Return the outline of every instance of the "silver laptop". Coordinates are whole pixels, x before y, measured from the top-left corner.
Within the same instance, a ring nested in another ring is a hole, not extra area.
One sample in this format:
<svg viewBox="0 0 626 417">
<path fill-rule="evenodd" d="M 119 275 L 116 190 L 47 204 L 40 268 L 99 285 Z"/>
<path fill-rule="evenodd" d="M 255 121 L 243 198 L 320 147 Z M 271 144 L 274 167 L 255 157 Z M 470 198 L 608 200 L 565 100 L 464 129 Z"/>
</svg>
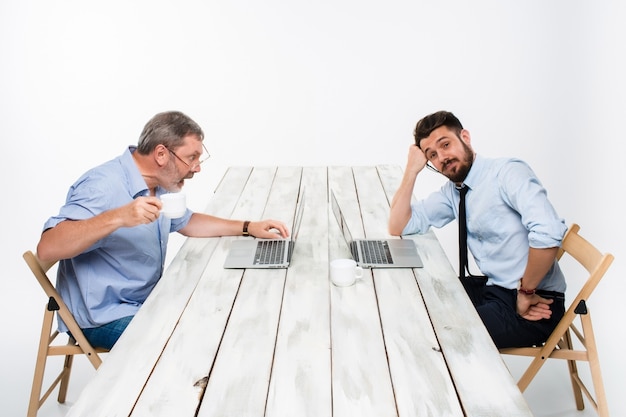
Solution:
<svg viewBox="0 0 626 417">
<path fill-rule="evenodd" d="M 409 239 L 360 239 L 354 240 L 335 196 L 331 189 L 331 205 L 334 216 L 357 264 L 365 268 L 422 268 L 423 264 L 419 256 L 414 242 Z"/>
<path fill-rule="evenodd" d="M 239 269 L 250 268 L 287 268 L 289 265 L 301 223 L 304 206 L 304 201 L 305 193 L 303 188 L 296 210 L 296 213 L 290 239 L 242 239 L 231 242 L 231 246 L 224 264 L 224 268 L 235 268 Z"/>
</svg>

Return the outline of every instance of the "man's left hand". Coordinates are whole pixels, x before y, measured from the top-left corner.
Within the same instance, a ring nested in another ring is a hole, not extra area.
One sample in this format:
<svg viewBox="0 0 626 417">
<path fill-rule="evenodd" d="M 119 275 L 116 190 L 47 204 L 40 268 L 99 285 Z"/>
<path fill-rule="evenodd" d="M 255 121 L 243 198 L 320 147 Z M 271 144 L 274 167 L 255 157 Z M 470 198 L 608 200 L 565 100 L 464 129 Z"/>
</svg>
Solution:
<svg viewBox="0 0 626 417">
<path fill-rule="evenodd" d="M 529 321 L 538 321 L 542 319 L 550 319 L 552 312 L 549 305 L 553 303 L 553 300 L 543 298 L 536 294 L 528 295 L 517 293 L 517 311 L 520 316 Z"/>
</svg>

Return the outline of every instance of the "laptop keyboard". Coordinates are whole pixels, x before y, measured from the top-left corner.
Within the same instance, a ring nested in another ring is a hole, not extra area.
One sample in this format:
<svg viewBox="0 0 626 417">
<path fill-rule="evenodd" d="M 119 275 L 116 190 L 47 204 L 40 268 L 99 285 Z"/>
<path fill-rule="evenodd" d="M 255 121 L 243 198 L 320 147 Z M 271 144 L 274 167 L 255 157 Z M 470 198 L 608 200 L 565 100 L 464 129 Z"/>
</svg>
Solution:
<svg viewBox="0 0 626 417">
<path fill-rule="evenodd" d="M 254 264 L 261 265 L 279 264 L 283 263 L 285 247 L 287 241 L 283 240 L 260 240 L 257 245 L 256 253 L 255 255 Z"/>
<path fill-rule="evenodd" d="M 393 264 L 393 260 L 391 254 L 388 243 L 387 241 L 373 240 L 367 240 L 361 242 L 364 260 L 365 263 L 370 264 Z"/>
</svg>

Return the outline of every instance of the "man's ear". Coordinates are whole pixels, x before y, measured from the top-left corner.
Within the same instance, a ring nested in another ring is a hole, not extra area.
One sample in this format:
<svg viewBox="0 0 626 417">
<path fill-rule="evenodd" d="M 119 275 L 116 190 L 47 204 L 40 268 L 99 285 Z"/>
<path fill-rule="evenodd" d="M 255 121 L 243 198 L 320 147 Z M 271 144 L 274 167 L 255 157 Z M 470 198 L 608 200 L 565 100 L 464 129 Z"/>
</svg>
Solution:
<svg viewBox="0 0 626 417">
<path fill-rule="evenodd" d="M 462 129 L 461 132 L 460 136 L 461 138 L 466 144 L 471 145 L 471 136 L 469 131 L 465 129 Z"/>
<path fill-rule="evenodd" d="M 153 152 L 153 156 L 156 163 L 160 167 L 165 165 L 169 162 L 170 154 L 169 150 L 162 144 L 158 144 L 155 148 Z"/>
</svg>

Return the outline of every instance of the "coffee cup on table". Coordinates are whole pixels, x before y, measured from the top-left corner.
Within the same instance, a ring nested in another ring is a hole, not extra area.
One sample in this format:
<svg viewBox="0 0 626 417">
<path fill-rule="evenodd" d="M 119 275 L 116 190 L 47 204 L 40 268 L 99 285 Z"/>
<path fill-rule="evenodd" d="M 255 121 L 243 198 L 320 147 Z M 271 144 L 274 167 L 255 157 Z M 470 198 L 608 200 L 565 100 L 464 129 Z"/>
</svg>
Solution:
<svg viewBox="0 0 626 417">
<path fill-rule="evenodd" d="M 160 196 L 162 204 L 161 213 L 165 216 L 171 218 L 177 218 L 181 217 L 185 214 L 186 210 L 186 198 L 185 194 L 181 193 L 168 193 Z"/>
<path fill-rule="evenodd" d="M 363 275 L 363 269 L 352 259 L 336 259 L 330 262 L 330 275 L 332 283 L 336 286 L 343 287 L 350 286 L 355 283 L 357 278 L 361 278 Z"/>
</svg>

